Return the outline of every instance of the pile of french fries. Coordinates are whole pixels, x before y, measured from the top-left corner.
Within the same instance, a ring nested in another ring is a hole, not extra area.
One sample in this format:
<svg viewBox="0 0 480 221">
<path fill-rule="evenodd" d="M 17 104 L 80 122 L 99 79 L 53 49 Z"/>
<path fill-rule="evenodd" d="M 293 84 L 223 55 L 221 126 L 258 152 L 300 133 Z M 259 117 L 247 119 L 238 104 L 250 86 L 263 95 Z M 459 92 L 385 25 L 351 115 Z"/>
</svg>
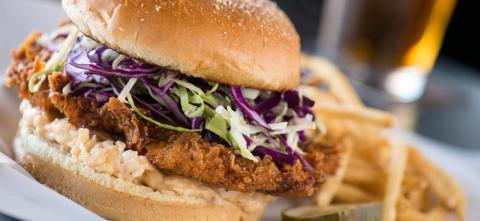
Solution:
<svg viewBox="0 0 480 221">
<path fill-rule="evenodd" d="M 343 149 L 338 162 L 339 166 L 335 175 L 320 187 L 321 191 L 316 196 L 315 200 L 318 205 L 324 207 L 335 204 L 371 202 L 383 202 L 383 221 L 433 221 L 446 220 L 451 216 L 463 221 L 465 214 L 465 200 L 462 187 L 438 167 L 424 157 L 416 148 L 390 133 L 386 132 L 388 128 L 395 127 L 396 119 L 388 113 L 366 107 L 362 103 L 346 79 L 338 69 L 327 61 L 317 57 L 302 56 L 302 65 L 307 74 L 302 79 L 303 83 L 301 89 L 303 93 L 313 98 L 316 102 L 314 109 L 317 118 L 324 122 L 326 131 L 325 135 L 316 137 L 325 143 L 335 143 L 342 142 Z"/>
</svg>

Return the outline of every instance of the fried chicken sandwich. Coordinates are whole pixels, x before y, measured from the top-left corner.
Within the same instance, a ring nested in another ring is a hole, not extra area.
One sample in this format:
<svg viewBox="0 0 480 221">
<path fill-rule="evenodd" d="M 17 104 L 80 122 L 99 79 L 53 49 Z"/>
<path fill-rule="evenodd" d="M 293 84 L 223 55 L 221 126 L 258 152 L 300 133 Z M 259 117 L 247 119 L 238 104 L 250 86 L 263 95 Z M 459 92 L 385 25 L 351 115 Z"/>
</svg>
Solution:
<svg viewBox="0 0 480 221">
<path fill-rule="evenodd" d="M 274 196 L 308 196 L 335 171 L 335 148 L 315 142 L 312 136 L 322 133 L 322 123 L 316 121 L 311 109 L 315 103 L 295 89 L 300 79 L 300 54 L 299 37 L 286 15 L 273 3 L 266 0 L 101 0 L 65 0 L 61 3 L 70 20 L 64 22 L 50 34 L 33 33 L 13 55 L 13 61 L 7 72 L 7 86 L 16 86 L 23 101 L 21 105 L 22 117 L 15 146 L 18 161 L 39 181 L 106 218 L 117 220 L 256 220 Z"/>
</svg>

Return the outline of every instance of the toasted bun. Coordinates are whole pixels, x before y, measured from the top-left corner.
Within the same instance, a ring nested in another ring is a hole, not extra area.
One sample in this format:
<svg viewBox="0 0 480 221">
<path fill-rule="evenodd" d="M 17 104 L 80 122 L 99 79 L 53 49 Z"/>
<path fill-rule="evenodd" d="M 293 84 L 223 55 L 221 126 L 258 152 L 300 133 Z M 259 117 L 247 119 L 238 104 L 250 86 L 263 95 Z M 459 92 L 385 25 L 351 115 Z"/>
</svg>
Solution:
<svg viewBox="0 0 480 221">
<path fill-rule="evenodd" d="M 108 219 L 115 220 L 230 220 L 258 220 L 263 208 L 250 214 L 231 204 L 220 205 L 208 202 L 191 196 L 165 195 L 144 186 L 134 184 L 103 174 L 98 173 L 87 167 L 82 166 L 77 161 L 63 153 L 51 143 L 47 142 L 39 136 L 30 134 L 17 136 L 15 147 L 18 162 L 40 182 L 52 188 L 89 209 Z"/>
<path fill-rule="evenodd" d="M 63 8 L 71 19 L 83 33 L 116 50 L 135 58 L 182 72 L 188 75 L 226 84 L 268 90 L 286 90 L 296 87 L 300 78 L 300 47 L 298 34 L 286 15 L 273 3 L 267 0 L 252 1 L 248 0 L 159 0 L 132 1 L 118 0 L 63 0 Z"/>
</svg>

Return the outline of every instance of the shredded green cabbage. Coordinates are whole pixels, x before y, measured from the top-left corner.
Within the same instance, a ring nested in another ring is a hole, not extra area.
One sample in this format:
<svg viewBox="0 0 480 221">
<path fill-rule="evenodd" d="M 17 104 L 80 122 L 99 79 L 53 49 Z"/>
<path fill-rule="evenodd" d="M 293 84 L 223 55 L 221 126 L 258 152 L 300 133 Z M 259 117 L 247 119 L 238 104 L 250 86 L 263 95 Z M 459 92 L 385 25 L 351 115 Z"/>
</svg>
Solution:
<svg viewBox="0 0 480 221">
<path fill-rule="evenodd" d="M 256 99 L 260 94 L 260 91 L 255 89 L 247 88 L 242 88 L 242 93 L 245 98 L 252 100 Z"/>
<path fill-rule="evenodd" d="M 276 119 L 275 117 L 275 122 L 280 122 L 284 117 L 288 110 L 288 106 L 287 103 L 283 102 L 281 102 L 278 106 L 277 108 L 279 109 L 274 109 L 274 113 L 275 111 L 277 114 Z"/>
<path fill-rule="evenodd" d="M 248 150 L 246 141 L 242 134 L 236 130 L 238 129 L 233 126 L 232 125 L 229 132 L 229 136 L 234 144 L 234 146 L 238 148 L 239 152 L 239 153 L 242 157 L 246 158 L 255 162 L 258 162 L 258 159 Z"/>
<path fill-rule="evenodd" d="M 45 69 L 45 70 L 35 73 L 31 76 L 29 80 L 28 85 L 29 92 L 33 93 L 38 91 L 43 83 L 46 79 L 47 75 L 50 71 Z"/>
<path fill-rule="evenodd" d="M 130 94 L 130 92 L 134 86 L 138 79 L 136 78 L 131 78 L 124 87 L 116 99 L 120 100 L 123 104 L 125 101 L 126 96 Z"/>
<path fill-rule="evenodd" d="M 287 134 L 287 143 L 291 146 L 293 150 L 303 155 L 305 152 L 298 146 L 299 140 L 299 136 L 297 132 L 291 132 Z"/>
<path fill-rule="evenodd" d="M 228 130 L 227 126 L 228 124 L 226 120 L 222 118 L 218 113 L 211 118 L 207 120 L 205 128 L 210 131 L 217 135 L 229 143 L 229 145 L 233 146 L 231 141 L 228 136 Z"/>
<path fill-rule="evenodd" d="M 217 90 L 218 86 L 218 84 L 213 87 L 209 92 L 205 93 L 204 93 L 202 89 L 186 81 L 181 80 L 177 79 L 172 80 L 179 85 L 180 85 L 184 87 L 189 90 L 198 95 L 207 103 L 215 108 L 215 107 L 219 106 L 219 102 L 217 100 L 212 94 L 213 92 Z"/>
<path fill-rule="evenodd" d="M 199 95 L 195 94 L 190 94 L 188 93 L 186 88 L 182 86 L 177 86 L 171 90 L 173 94 L 175 94 L 180 99 L 180 103 L 182 110 L 185 114 L 187 116 L 191 118 L 196 117 L 200 117 L 203 115 L 205 108 L 203 101 Z M 192 105 L 196 104 L 200 106 Z"/>
<path fill-rule="evenodd" d="M 113 60 L 112 64 L 112 68 L 115 69 L 116 69 L 121 62 L 127 58 L 125 56 L 120 54 L 120 55 Z"/>
<path fill-rule="evenodd" d="M 179 85 L 180 85 L 188 89 L 197 94 L 202 95 L 204 94 L 203 90 L 200 88 L 186 81 L 181 80 L 177 79 L 172 80 Z"/>
<path fill-rule="evenodd" d="M 208 90 L 206 94 L 212 94 L 217 91 L 219 87 L 219 83 L 217 83 L 213 84 L 212 90 L 211 88 L 209 91 Z"/>
<path fill-rule="evenodd" d="M 129 93 L 126 97 L 129 104 L 134 111 L 135 112 L 141 117 L 147 121 L 157 126 L 165 129 L 183 132 L 198 132 L 202 130 L 200 129 L 192 129 L 180 127 L 178 127 L 162 123 L 159 122 L 143 114 L 136 106 L 130 94 Z"/>
<path fill-rule="evenodd" d="M 63 69 L 63 65 L 70 51 L 74 45 L 78 36 L 79 32 L 77 28 L 73 28 L 73 29 L 70 33 L 66 39 L 62 44 L 60 49 L 57 53 L 53 54 L 45 66 L 43 70 L 32 75 L 28 82 L 28 86 L 29 92 L 33 93 L 38 91 L 43 83 L 47 79 L 47 75 L 55 71 L 59 71 Z"/>
</svg>

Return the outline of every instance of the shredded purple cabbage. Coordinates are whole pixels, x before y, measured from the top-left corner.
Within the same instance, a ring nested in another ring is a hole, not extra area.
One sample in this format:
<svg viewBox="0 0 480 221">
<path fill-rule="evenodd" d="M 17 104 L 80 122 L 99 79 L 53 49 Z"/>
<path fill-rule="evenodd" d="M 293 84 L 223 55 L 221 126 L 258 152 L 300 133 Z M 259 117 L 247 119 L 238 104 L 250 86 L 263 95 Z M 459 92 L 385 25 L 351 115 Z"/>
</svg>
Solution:
<svg viewBox="0 0 480 221">
<path fill-rule="evenodd" d="M 201 129 L 202 136 L 213 141 L 226 144 L 224 140 L 216 134 L 205 129 L 206 119 L 199 117 L 189 117 L 183 112 L 178 97 L 171 92 L 177 85 L 176 81 L 171 80 L 159 85 L 159 78 L 173 72 L 167 69 L 128 58 L 121 60 L 116 67 L 113 67 L 113 60 L 105 60 L 103 54 L 109 49 L 103 45 L 92 49 L 85 49 L 78 41 L 71 51 L 64 65 L 64 71 L 72 78 L 70 94 L 74 96 L 82 96 L 95 102 L 100 106 L 108 102 L 109 98 L 117 96 L 130 78 L 138 78 L 137 83 L 130 93 L 137 106 L 148 109 L 151 116 L 159 121 L 192 129 Z M 219 89 L 213 93 L 214 97 L 224 97 L 223 105 L 231 105 L 234 110 L 240 110 L 246 120 L 249 124 L 262 127 L 267 131 L 273 130 L 269 124 L 274 122 L 278 115 L 278 110 L 274 110 L 282 103 L 286 104 L 289 110 L 302 118 L 309 114 L 313 116 L 311 109 L 314 103 L 312 100 L 300 95 L 298 91 L 293 90 L 282 92 L 272 92 L 253 100 L 247 100 L 244 96 L 240 87 L 221 85 Z M 251 152 L 260 157 L 268 155 L 277 163 L 293 164 L 297 159 L 303 164 L 305 169 L 313 172 L 313 167 L 297 152 L 288 144 L 284 135 L 267 135 L 266 145 L 258 145 Z M 205 91 L 211 90 L 213 87 L 211 83 L 198 78 L 189 77 L 178 72 L 174 72 L 174 79 L 180 79 L 195 85 Z M 305 131 L 298 131 L 299 142 L 305 141 Z M 282 117 L 282 121 L 288 121 L 293 118 L 291 114 Z M 208 109 L 216 109 L 211 104 L 205 103 Z M 249 146 L 253 142 L 249 137 L 245 137 Z"/>
<path fill-rule="evenodd" d="M 271 130 L 270 126 L 267 123 L 256 111 L 251 108 L 243 96 L 241 89 L 239 87 L 235 87 L 231 86 L 230 89 L 234 102 L 235 100 L 235 105 L 240 108 L 244 115 L 249 118 L 256 122 L 259 125 L 268 130 Z"/>
<path fill-rule="evenodd" d="M 287 154 L 275 149 L 262 146 L 258 146 L 254 149 L 254 153 L 255 153 L 261 156 L 269 155 L 270 156 L 277 162 L 279 162 L 289 164 L 293 164 L 297 158 L 296 156 L 294 157 L 293 158 L 291 154 Z M 309 165 L 308 162 L 307 165 Z"/>
</svg>

